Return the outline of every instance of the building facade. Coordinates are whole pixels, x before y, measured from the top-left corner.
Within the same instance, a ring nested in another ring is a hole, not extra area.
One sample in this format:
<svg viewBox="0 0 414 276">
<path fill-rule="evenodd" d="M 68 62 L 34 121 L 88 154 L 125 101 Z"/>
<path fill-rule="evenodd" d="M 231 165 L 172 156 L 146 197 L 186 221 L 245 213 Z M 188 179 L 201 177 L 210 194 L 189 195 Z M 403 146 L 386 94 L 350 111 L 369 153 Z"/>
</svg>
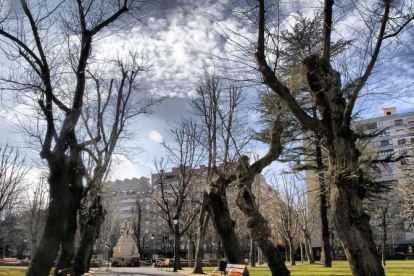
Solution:
<svg viewBox="0 0 414 276">
<path fill-rule="evenodd" d="M 375 170 L 370 170 L 375 172 L 374 181 L 388 185 L 392 188 L 395 188 L 397 184 L 411 169 L 414 163 L 414 112 L 398 113 L 396 107 L 382 109 L 382 116 L 355 122 L 355 131 L 367 134 L 377 132 L 380 134 L 370 140 L 363 153 L 381 161 L 377 166 Z M 385 202 L 386 206 L 386 217 L 385 222 L 387 226 L 387 248 L 390 254 L 398 251 L 413 254 L 414 236 L 413 229 L 409 221 L 404 219 L 402 215 L 396 199 L 391 193 L 385 197 L 389 202 Z M 375 240 L 378 245 L 381 244 L 383 218 L 379 211 L 371 213 L 371 224 Z"/>
</svg>

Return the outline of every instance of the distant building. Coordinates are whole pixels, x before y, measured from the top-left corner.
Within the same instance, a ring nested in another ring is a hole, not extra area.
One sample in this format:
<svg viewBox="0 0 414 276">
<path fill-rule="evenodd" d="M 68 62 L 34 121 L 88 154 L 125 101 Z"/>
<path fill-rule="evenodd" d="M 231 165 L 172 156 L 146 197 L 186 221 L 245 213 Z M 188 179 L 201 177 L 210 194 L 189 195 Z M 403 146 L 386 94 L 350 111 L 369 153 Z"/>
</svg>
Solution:
<svg viewBox="0 0 414 276">
<path fill-rule="evenodd" d="M 414 156 L 414 112 L 410 112 L 398 114 L 396 107 L 382 109 L 382 116 L 363 120 L 355 121 L 353 124 L 356 132 L 362 132 L 366 134 L 374 132 L 383 132 L 371 140 L 364 150 L 363 154 L 371 155 L 373 158 L 386 160 L 388 158 L 405 155 L 408 157 L 402 159 L 397 162 L 391 162 L 378 165 L 374 181 L 379 182 L 386 182 L 391 186 L 395 185 L 407 166 L 413 166 L 414 160 L 411 156 Z M 408 221 L 404 220 L 401 215 L 397 204 L 391 204 L 386 220 L 388 236 L 387 243 L 390 253 L 396 250 L 407 252 L 412 252 L 414 244 L 414 237 L 413 230 Z M 371 214 L 371 225 L 376 244 L 380 247 L 382 234 L 381 227 L 382 221 L 378 214 Z M 306 171 L 306 176 L 307 188 L 310 194 L 316 198 L 319 192 L 318 185 L 318 176 L 312 171 Z M 313 240 L 313 245 L 320 248 L 320 238 L 321 234 L 317 232 L 317 238 Z M 305 147 L 314 147 L 308 143 L 305 143 Z"/>
<path fill-rule="evenodd" d="M 392 186 L 396 184 L 398 180 L 403 177 L 407 169 L 412 167 L 414 163 L 414 123 L 414 112 L 410 112 L 398 114 L 396 107 L 382 109 L 382 116 L 370 119 L 362 120 L 354 122 L 355 130 L 366 134 L 382 130 L 384 132 L 371 140 L 364 153 L 373 155 L 375 158 L 385 160 L 392 157 L 403 157 L 397 162 L 391 162 L 378 165 L 379 170 L 375 179 L 376 182 L 386 182 Z M 388 226 L 387 233 L 388 237 L 387 242 L 390 253 L 396 249 L 407 253 L 412 252 L 414 244 L 414 237 L 413 230 L 409 222 L 404 220 L 401 215 L 397 204 L 391 204 L 387 217 L 386 222 Z M 374 238 L 378 245 L 381 241 L 381 218 L 376 214 L 371 214 L 371 225 L 373 230 Z"/>
</svg>

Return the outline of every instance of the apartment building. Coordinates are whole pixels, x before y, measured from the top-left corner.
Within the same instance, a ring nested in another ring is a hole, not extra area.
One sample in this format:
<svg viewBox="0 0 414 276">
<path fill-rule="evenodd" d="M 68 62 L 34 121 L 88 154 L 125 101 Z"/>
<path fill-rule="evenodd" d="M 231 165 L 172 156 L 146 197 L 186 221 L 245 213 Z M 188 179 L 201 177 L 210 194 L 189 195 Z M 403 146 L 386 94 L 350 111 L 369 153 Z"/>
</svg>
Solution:
<svg viewBox="0 0 414 276">
<path fill-rule="evenodd" d="M 376 158 L 384 161 L 391 160 L 395 160 L 392 162 L 385 162 L 378 165 L 375 181 L 380 182 L 385 182 L 393 186 L 406 174 L 408 168 L 412 167 L 414 163 L 414 123 L 414 112 L 397 113 L 397 107 L 391 107 L 382 109 L 382 116 L 354 122 L 356 131 L 363 132 L 367 134 L 377 131 L 382 133 L 371 140 L 364 153 L 373 155 Z M 407 253 L 412 252 L 414 244 L 414 236 L 413 229 L 408 221 L 404 220 L 400 213 L 398 204 L 394 203 L 389 205 L 390 206 L 386 215 L 386 220 L 388 235 L 387 244 L 391 254 L 395 249 L 402 250 Z M 378 214 L 371 214 L 371 224 L 376 243 L 380 245 L 382 231 L 381 230 L 382 220 Z M 399 156 L 399 161 L 395 161 Z"/>
</svg>

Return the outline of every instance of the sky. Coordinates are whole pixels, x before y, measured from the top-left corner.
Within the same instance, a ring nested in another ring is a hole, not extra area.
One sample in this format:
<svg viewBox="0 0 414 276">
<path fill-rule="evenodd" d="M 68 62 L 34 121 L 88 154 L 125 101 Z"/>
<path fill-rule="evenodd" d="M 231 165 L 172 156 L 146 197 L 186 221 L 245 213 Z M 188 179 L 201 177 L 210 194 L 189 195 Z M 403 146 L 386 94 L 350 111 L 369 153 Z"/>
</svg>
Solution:
<svg viewBox="0 0 414 276">
<path fill-rule="evenodd" d="M 138 135 L 127 145 L 138 146 L 142 150 L 133 156 L 116 155 L 115 162 L 111 169 L 111 180 L 144 176 L 149 177 L 155 170 L 152 162 L 155 156 L 166 156 L 161 142 L 170 143 L 167 130 L 183 118 L 191 117 L 189 98 L 193 95 L 198 81 L 205 68 L 210 71 L 220 67 L 220 72 L 237 72 L 241 64 L 205 59 L 209 56 L 230 56 L 237 54 L 231 46 L 231 41 L 241 41 L 240 34 L 247 38 L 254 38 L 255 34 L 237 18 L 230 16 L 229 11 L 233 10 L 232 0 L 201 0 L 197 1 L 181 0 L 159 1 L 157 5 L 149 5 L 145 11 L 145 24 L 138 23 L 130 29 L 99 40 L 94 47 L 94 58 L 101 59 L 125 54 L 130 50 L 138 50 L 150 69 L 141 87 L 153 95 L 169 97 L 155 109 L 153 114 L 136 118 L 132 126 Z M 357 109 L 361 111 L 361 117 L 366 118 L 380 116 L 380 107 L 398 106 L 397 112 L 405 112 L 414 111 L 414 100 L 410 86 L 414 80 L 413 31 L 403 33 L 403 39 L 392 43 L 405 44 L 403 49 L 394 54 L 395 58 L 381 60 L 384 64 L 372 79 L 369 88 L 379 94 L 373 98 L 371 93 L 359 100 Z M 18 128 L 9 125 L 19 113 L 6 108 L 13 105 L 7 101 L 0 111 L 0 128 L 2 132 L 0 144 L 9 143 L 23 147 L 25 140 Z M 301 10 L 305 16 L 311 16 L 320 11 L 319 1 L 288 1 L 283 10 L 284 17 L 283 28 L 291 28 L 297 11 Z M 355 23 L 356 13 L 351 12 L 346 15 L 336 19 L 338 38 L 351 37 L 350 27 Z M 257 120 L 257 114 L 250 112 L 251 121 Z M 383 93 L 392 90 L 393 99 Z M 39 156 L 32 150 L 30 154 L 35 160 Z M 7 62 L 1 55 L 0 63 Z M 222 35 L 225 29 L 227 37 Z"/>
</svg>

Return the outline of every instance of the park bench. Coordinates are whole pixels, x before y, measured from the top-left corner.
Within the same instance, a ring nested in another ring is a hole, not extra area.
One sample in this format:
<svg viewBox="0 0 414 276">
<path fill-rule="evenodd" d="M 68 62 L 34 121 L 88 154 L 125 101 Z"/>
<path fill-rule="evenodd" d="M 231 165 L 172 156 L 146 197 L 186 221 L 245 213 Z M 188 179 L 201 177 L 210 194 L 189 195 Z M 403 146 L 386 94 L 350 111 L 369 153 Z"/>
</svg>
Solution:
<svg viewBox="0 0 414 276">
<path fill-rule="evenodd" d="M 169 268 L 171 260 L 170 262 L 170 259 L 166 259 L 165 261 L 161 261 L 157 263 L 157 267 L 159 271 L 160 268 L 162 271 L 162 267 L 167 267 Z"/>
<path fill-rule="evenodd" d="M 4 261 L 4 265 L 8 266 L 7 265 L 13 266 L 11 265 L 19 265 L 20 263 L 17 258 L 4 258 L 3 261 Z"/>
<path fill-rule="evenodd" d="M 236 264 L 227 264 L 225 270 L 225 275 L 230 276 L 246 276 L 248 275 L 246 265 Z M 215 269 L 211 275 L 212 276 L 219 276 L 222 274 L 215 274 L 214 275 Z M 220 271 L 222 270 L 221 268 Z"/>
<path fill-rule="evenodd" d="M 63 269 L 58 271 L 58 276 L 70 276 L 75 275 L 73 267 L 68 267 L 70 268 Z"/>
</svg>

